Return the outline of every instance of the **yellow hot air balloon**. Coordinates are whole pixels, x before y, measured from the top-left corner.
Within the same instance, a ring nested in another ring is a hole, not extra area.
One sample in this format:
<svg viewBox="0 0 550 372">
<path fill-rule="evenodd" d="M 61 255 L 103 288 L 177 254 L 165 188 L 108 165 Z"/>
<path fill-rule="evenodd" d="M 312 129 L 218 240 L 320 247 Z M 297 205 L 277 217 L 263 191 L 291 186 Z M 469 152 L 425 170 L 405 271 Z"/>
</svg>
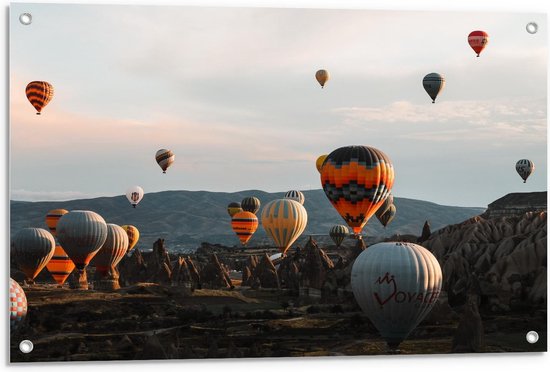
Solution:
<svg viewBox="0 0 550 372">
<path fill-rule="evenodd" d="M 131 225 L 122 225 L 121 228 L 127 232 L 129 242 L 127 252 L 130 252 L 136 245 L 139 239 L 140 235 L 139 231 L 135 226 Z"/>
<path fill-rule="evenodd" d="M 57 232 L 56 230 L 58 221 L 61 217 L 69 212 L 64 209 L 55 209 L 49 211 L 46 216 L 46 224 L 56 241 L 55 251 L 53 256 L 46 266 L 47 269 L 59 286 L 63 286 L 63 285 L 76 266 L 63 249 L 57 240 Z"/>
<path fill-rule="evenodd" d="M 283 256 L 291 246 L 302 233 L 305 229 L 307 224 L 307 210 L 298 202 L 291 199 L 277 199 L 267 204 L 263 209 L 261 217 L 263 227 L 279 249 Z"/>
<path fill-rule="evenodd" d="M 321 172 L 323 164 L 326 159 L 328 155 L 329 154 L 326 154 L 319 156 L 316 161 L 316 167 L 319 173 Z"/>
<path fill-rule="evenodd" d="M 318 81 L 322 88 L 324 88 L 324 86 L 326 83 L 330 78 L 328 71 L 321 69 L 322 70 L 318 70 L 315 75 L 316 80 Z"/>
</svg>

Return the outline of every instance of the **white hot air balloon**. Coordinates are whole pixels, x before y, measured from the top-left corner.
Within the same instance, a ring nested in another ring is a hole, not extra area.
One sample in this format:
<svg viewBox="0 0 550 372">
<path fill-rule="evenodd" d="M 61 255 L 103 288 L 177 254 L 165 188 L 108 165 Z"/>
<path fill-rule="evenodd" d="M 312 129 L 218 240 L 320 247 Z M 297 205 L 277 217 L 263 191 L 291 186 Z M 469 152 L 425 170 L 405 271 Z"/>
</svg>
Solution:
<svg viewBox="0 0 550 372">
<path fill-rule="evenodd" d="M 139 186 L 131 186 L 126 192 L 126 196 L 127 198 L 134 208 L 136 208 L 137 204 L 141 201 L 144 195 L 144 193 L 143 189 Z"/>
<path fill-rule="evenodd" d="M 437 259 L 428 250 L 417 244 L 402 242 L 384 242 L 373 245 L 361 253 L 354 262 L 351 275 L 351 285 L 356 301 L 376 327 L 391 349 L 395 349 L 424 318 L 429 312 L 438 299 L 442 283 L 442 271 Z"/>
<path fill-rule="evenodd" d="M 291 190 L 287 192 L 286 193 L 284 197 L 285 198 L 297 201 L 301 204 L 303 205 L 305 201 L 305 197 L 303 193 L 301 191 L 295 190 Z"/>
</svg>

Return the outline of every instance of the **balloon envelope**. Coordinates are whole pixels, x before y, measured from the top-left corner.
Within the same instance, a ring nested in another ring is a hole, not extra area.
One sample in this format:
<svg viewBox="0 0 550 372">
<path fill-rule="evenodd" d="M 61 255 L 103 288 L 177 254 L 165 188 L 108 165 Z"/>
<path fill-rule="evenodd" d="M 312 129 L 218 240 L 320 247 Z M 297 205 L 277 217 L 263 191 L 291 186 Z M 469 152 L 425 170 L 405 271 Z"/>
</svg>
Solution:
<svg viewBox="0 0 550 372">
<path fill-rule="evenodd" d="M 442 283 L 442 272 L 439 264 L 435 257 L 426 249 L 416 244 L 401 242 L 386 242 L 373 245 L 361 253 L 356 259 L 352 267 L 351 280 L 352 291 L 358 304 L 370 319 L 391 348 L 396 348 L 423 319 L 429 313 L 439 296 Z"/>
<path fill-rule="evenodd" d="M 335 150 L 328 155 L 321 172 L 321 183 L 325 194 L 333 206 L 355 233 L 359 234 L 370 218 L 383 203 L 391 191 L 394 181 L 394 173 L 393 166 L 389 158 L 381 151 L 372 147 L 364 146 L 346 146 Z"/>
<path fill-rule="evenodd" d="M 14 236 L 11 243 L 15 260 L 20 270 L 25 273 L 28 279 L 32 280 L 37 276 L 50 260 L 54 254 L 56 244 L 53 235 L 44 229 L 38 228 L 24 228 L 17 232 Z"/>
<path fill-rule="evenodd" d="M 321 86 L 323 89 L 326 82 L 331 78 L 327 70 L 321 69 L 316 72 L 315 77 L 318 82 Z"/>
<path fill-rule="evenodd" d="M 278 199 L 268 203 L 263 209 L 261 218 L 263 227 L 279 249 L 284 255 L 289 248 L 305 229 L 307 224 L 307 211 L 299 202 L 289 199 Z"/>
<path fill-rule="evenodd" d="M 128 237 L 128 247 L 127 251 L 130 252 L 136 245 L 139 240 L 140 235 L 139 231 L 135 226 L 131 225 L 122 225 L 121 228 L 127 233 Z"/>
<path fill-rule="evenodd" d="M 425 76 L 423 80 L 423 84 L 424 88 L 428 94 L 432 98 L 432 102 L 434 103 L 438 95 L 443 89 L 445 85 L 445 80 L 443 76 L 437 73 L 430 73 Z"/>
<path fill-rule="evenodd" d="M 385 213 L 390 207 L 394 203 L 394 199 L 392 193 L 390 192 L 386 199 L 385 199 L 383 204 L 377 209 L 376 213 L 375 213 L 377 217 L 379 217 Z"/>
<path fill-rule="evenodd" d="M 303 193 L 301 191 L 295 190 L 291 190 L 287 192 L 286 191 L 284 198 L 285 198 L 297 201 L 301 204 L 303 205 L 305 201 L 305 197 Z"/>
<path fill-rule="evenodd" d="M 316 161 L 316 167 L 319 173 L 320 173 L 323 165 L 328 155 L 329 154 L 325 154 L 318 157 Z"/>
<path fill-rule="evenodd" d="M 483 51 L 487 44 L 489 39 L 489 35 L 486 32 L 478 30 L 476 31 L 472 31 L 468 36 L 468 42 L 470 46 L 474 51 L 477 55 L 478 58 L 480 54 Z"/>
<path fill-rule="evenodd" d="M 385 227 L 393 220 L 396 214 L 396 208 L 393 204 L 380 216 L 379 217 L 377 213 L 376 216 L 382 225 Z"/>
<path fill-rule="evenodd" d="M 260 208 L 261 203 L 259 199 L 255 197 L 245 197 L 241 202 L 241 208 L 245 211 L 250 212 L 254 214 L 256 214 Z"/>
<path fill-rule="evenodd" d="M 103 218 L 98 214 L 92 211 L 74 210 L 62 216 L 58 223 L 57 228 L 58 240 L 65 251 L 79 270 L 83 270 L 101 247 L 107 238 L 107 227 Z"/>
<path fill-rule="evenodd" d="M 60 218 L 64 215 L 70 212 L 64 209 L 54 209 L 47 212 L 47 213 L 45 221 L 51 233 L 55 238 L 56 236 L 56 230 L 57 224 Z"/>
<path fill-rule="evenodd" d="M 258 225 L 258 220 L 255 214 L 251 212 L 243 211 L 237 213 L 233 216 L 231 224 L 233 230 L 237 235 L 242 244 L 245 246 L 252 236 L 257 229 Z"/>
<path fill-rule="evenodd" d="M 52 99 L 54 94 L 54 90 L 53 86 L 49 83 L 44 81 L 31 81 L 26 87 L 26 94 L 27 98 L 32 105 L 36 110 L 38 116 L 42 110 Z"/>
<path fill-rule="evenodd" d="M 25 319 L 27 312 L 27 301 L 26 296 L 24 291 L 18 283 L 10 277 L 9 285 L 10 284 L 9 288 L 10 324 L 10 331 L 15 330 L 21 322 Z"/>
<path fill-rule="evenodd" d="M 342 243 L 349 234 L 349 232 L 348 228 L 344 225 L 334 225 L 330 230 L 329 235 L 336 245 L 338 249 Z"/>
<path fill-rule="evenodd" d="M 520 159 L 516 164 L 516 170 L 517 172 L 524 181 L 525 184 L 527 179 L 534 171 L 535 169 L 534 163 L 531 161 L 527 159 Z"/>
<path fill-rule="evenodd" d="M 227 207 L 227 211 L 230 216 L 231 217 L 232 217 L 236 214 L 243 211 L 243 210 L 241 207 L 241 203 L 235 202 L 231 202 Z"/>
<path fill-rule="evenodd" d="M 165 149 L 161 149 L 156 152 L 155 158 L 158 164 L 161 168 L 163 171 L 163 173 L 166 173 L 167 168 L 170 167 L 175 160 L 175 156 L 173 152 L 171 150 Z"/>
<path fill-rule="evenodd" d="M 46 266 L 47 269 L 58 284 L 62 286 L 65 282 L 75 267 L 75 265 L 60 245 L 56 240 L 56 244 L 54 254 Z M 70 211 L 63 209 L 54 209 L 47 213 L 45 222 L 55 239 L 57 235 L 57 230 L 56 232 L 58 222 L 61 217 Z"/>
<path fill-rule="evenodd" d="M 129 201 L 132 205 L 135 208 L 137 204 L 141 201 L 144 195 L 144 193 L 143 189 L 139 186 L 131 186 L 126 192 L 126 196 Z"/>
<path fill-rule="evenodd" d="M 115 267 L 125 255 L 128 249 L 128 236 L 125 230 L 121 227 L 115 224 L 107 224 L 107 234 L 105 242 L 93 258 L 91 262 L 102 275 L 105 275 L 110 269 Z"/>
</svg>

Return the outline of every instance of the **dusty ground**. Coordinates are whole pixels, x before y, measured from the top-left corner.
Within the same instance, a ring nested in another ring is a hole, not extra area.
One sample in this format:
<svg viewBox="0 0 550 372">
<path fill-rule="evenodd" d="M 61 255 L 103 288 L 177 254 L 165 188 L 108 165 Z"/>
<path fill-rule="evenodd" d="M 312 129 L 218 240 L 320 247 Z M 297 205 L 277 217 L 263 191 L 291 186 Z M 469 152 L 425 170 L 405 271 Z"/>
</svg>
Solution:
<svg viewBox="0 0 550 372">
<path fill-rule="evenodd" d="M 23 325 L 11 335 L 11 362 L 86 360 L 251 357 L 271 357 L 386 354 L 389 350 L 370 322 L 364 315 L 345 306 L 331 305 L 314 305 L 290 296 L 284 291 L 238 289 L 233 291 L 219 290 L 197 290 L 190 296 L 177 287 L 164 287 L 154 284 L 141 284 L 110 293 L 61 289 L 51 285 L 41 285 L 25 289 L 29 303 L 29 313 Z M 484 318 L 486 352 L 522 352 L 546 350 L 546 313 L 538 312 L 532 314 L 510 314 Z M 400 354 L 450 353 L 457 320 L 453 319 L 442 323 L 428 320 L 420 325 L 400 347 Z M 524 340 L 527 330 L 542 328 L 540 341 L 532 346 Z M 31 340 L 34 345 L 33 353 L 25 355 L 18 350 L 18 343 L 25 338 Z"/>
</svg>

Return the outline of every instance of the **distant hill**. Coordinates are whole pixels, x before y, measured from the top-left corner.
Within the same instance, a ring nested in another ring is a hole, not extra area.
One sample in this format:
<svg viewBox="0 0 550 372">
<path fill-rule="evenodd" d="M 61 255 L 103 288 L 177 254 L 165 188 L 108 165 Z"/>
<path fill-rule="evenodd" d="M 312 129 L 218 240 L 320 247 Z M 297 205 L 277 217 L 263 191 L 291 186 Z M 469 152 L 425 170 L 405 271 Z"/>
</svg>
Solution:
<svg viewBox="0 0 550 372">
<path fill-rule="evenodd" d="M 141 249 L 151 249 L 153 241 L 159 238 L 164 238 L 170 251 L 187 250 L 196 248 L 204 241 L 232 246 L 239 242 L 232 231 L 226 207 L 229 203 L 235 201 L 239 202 L 246 196 L 257 196 L 263 205 L 272 200 L 283 197 L 284 193 L 268 193 L 256 190 L 250 190 L 233 193 L 194 191 L 168 191 L 146 194 L 136 209 L 132 208 L 125 196 L 107 197 L 56 202 L 31 202 L 11 201 L 11 226 L 10 230 L 11 234 L 24 227 L 40 227 L 47 228 L 44 221 L 46 213 L 51 209 L 62 208 L 69 210 L 83 209 L 92 210 L 103 216 L 108 223 L 135 225 L 139 229 L 141 237 L 137 247 Z M 429 221 L 433 231 L 448 225 L 458 223 L 483 212 L 484 208 L 473 208 L 444 206 L 429 202 L 404 198 L 395 198 L 397 216 L 385 231 L 376 218 L 372 218 L 364 231 L 369 236 L 389 236 L 395 234 L 413 234 L 420 235 L 425 220 Z M 344 222 L 331 205 L 322 190 L 304 191 L 306 200 L 304 205 L 308 212 L 308 224 L 304 235 L 315 234 L 327 235 L 331 226 Z M 271 244 L 261 226 L 248 244 L 252 246 Z"/>
</svg>

